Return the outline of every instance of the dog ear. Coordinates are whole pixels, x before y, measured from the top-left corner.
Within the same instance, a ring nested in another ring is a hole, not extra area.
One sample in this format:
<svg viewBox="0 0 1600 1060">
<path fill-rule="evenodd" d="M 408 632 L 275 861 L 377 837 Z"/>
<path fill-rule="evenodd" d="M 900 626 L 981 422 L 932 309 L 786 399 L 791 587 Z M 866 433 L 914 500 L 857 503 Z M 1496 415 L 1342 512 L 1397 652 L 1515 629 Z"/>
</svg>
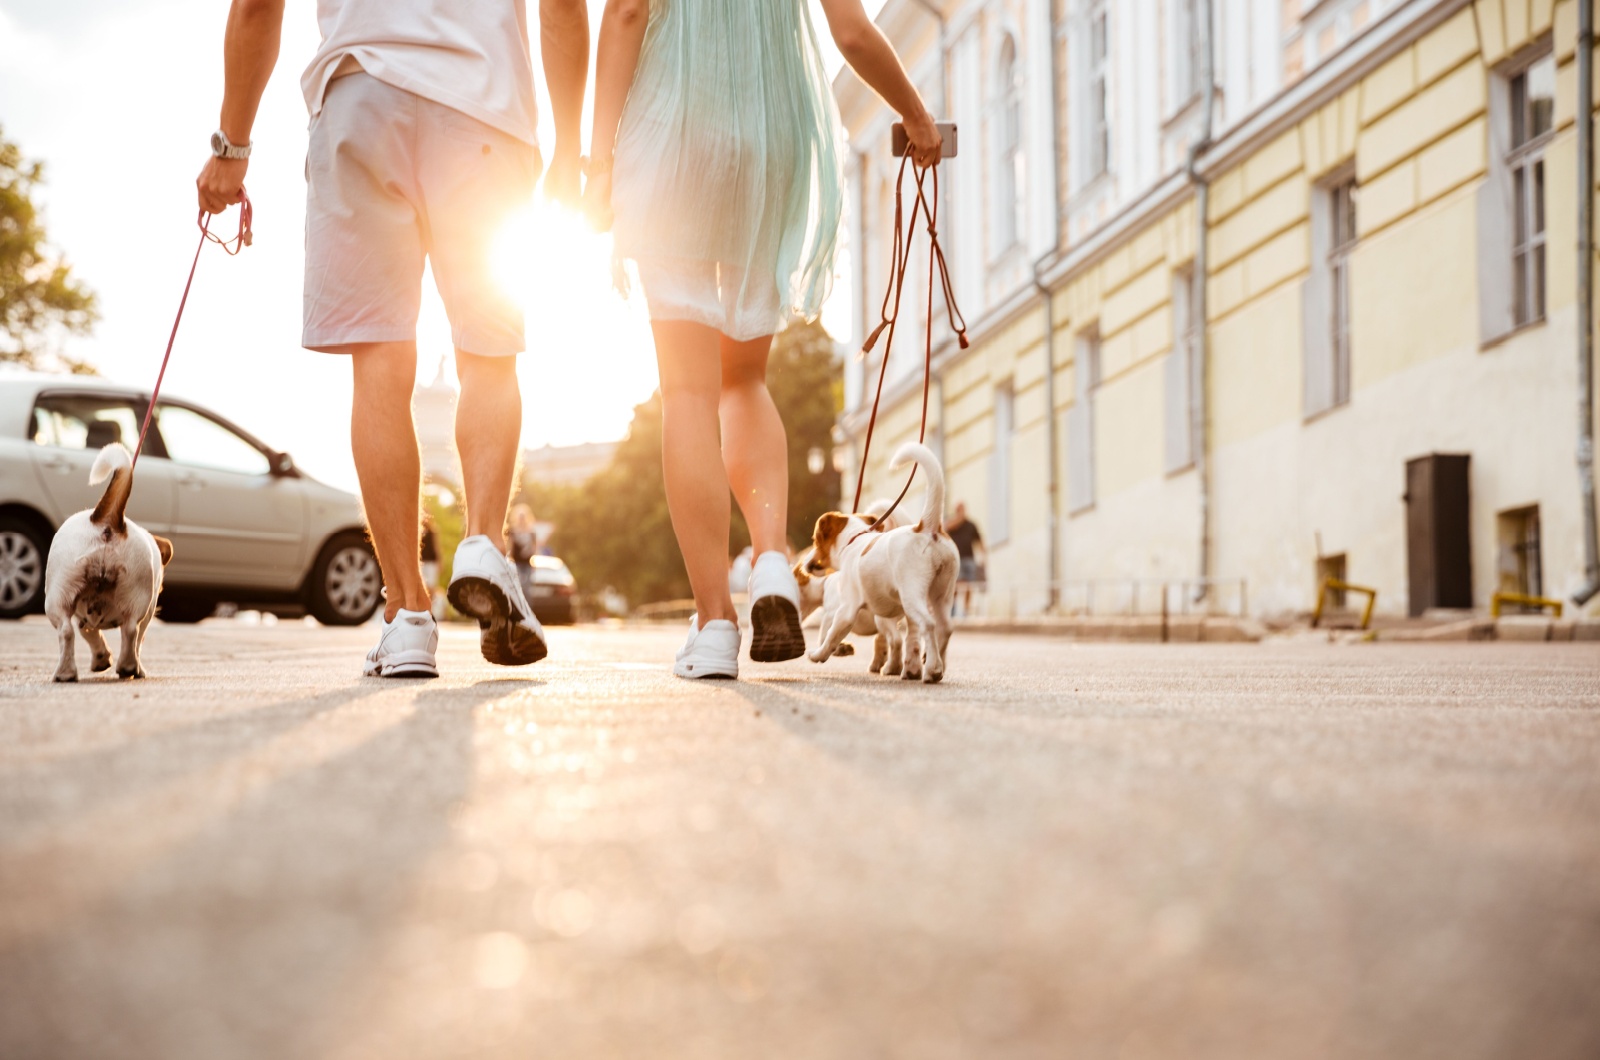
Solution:
<svg viewBox="0 0 1600 1060">
<path fill-rule="evenodd" d="M 811 570 L 820 572 L 832 566 L 832 554 L 842 533 L 849 522 L 849 517 L 839 512 L 829 512 L 818 518 L 814 534 L 815 553 L 809 566 Z"/>
<path fill-rule="evenodd" d="M 161 559 L 162 566 L 165 567 L 170 561 L 174 553 L 173 545 L 169 540 L 158 535 L 152 535 L 158 549 Z"/>
<path fill-rule="evenodd" d="M 805 569 L 804 564 L 797 564 L 791 569 L 799 586 L 803 587 L 809 584 L 810 576 Z"/>
</svg>

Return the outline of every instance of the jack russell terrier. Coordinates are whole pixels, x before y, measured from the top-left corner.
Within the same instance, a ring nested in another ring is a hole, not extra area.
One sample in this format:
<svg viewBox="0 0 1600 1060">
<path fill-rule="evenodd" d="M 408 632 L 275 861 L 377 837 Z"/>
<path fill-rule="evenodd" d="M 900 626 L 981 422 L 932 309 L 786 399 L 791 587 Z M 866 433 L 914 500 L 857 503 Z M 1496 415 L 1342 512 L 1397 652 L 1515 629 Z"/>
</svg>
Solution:
<svg viewBox="0 0 1600 1060">
<path fill-rule="evenodd" d="M 959 566 L 959 552 L 942 528 L 945 488 L 943 472 L 931 449 L 912 442 L 897 450 L 890 470 L 915 462 L 928 479 L 922 519 L 916 524 L 879 532 L 865 517 L 834 512 L 823 515 L 816 523 L 811 571 L 838 571 L 840 601 L 818 647 L 808 655 L 815 662 L 826 662 L 853 628 L 858 612 L 864 607 L 877 619 L 893 622 L 905 618 L 902 677 L 932 683 L 942 680 L 950 631 L 950 614 Z"/>
<path fill-rule="evenodd" d="M 817 610 L 821 609 L 820 628 L 824 633 L 831 628 L 833 615 L 837 610 L 842 592 L 841 579 L 838 574 L 815 573 L 810 569 L 816 550 L 809 547 L 792 569 L 800 589 L 802 622 Z M 873 636 L 874 653 L 869 672 L 894 676 L 902 673 L 902 645 L 901 623 L 896 620 L 878 620 L 866 608 L 858 611 L 851 633 L 860 636 Z M 898 523 L 891 514 L 884 518 L 890 506 L 889 500 L 881 500 L 874 503 L 864 514 L 871 519 L 882 521 L 874 527 L 883 530 L 893 529 Z M 848 640 L 839 645 L 833 654 L 841 657 L 853 655 L 856 649 Z"/>
<path fill-rule="evenodd" d="M 91 670 L 98 673 L 111 667 L 111 657 L 102 630 L 115 628 L 121 631 L 116 673 L 119 678 L 145 678 L 139 654 L 145 632 L 156 611 L 164 569 L 173 552 L 171 543 L 124 518 L 132 483 L 132 457 L 119 442 L 102 448 L 91 469 L 89 482 L 92 486 L 110 477 L 110 482 L 96 508 L 69 516 L 54 536 L 46 565 L 46 615 L 58 632 L 61 654 L 54 681 L 71 682 L 78 680 L 74 622 L 92 651 Z"/>
</svg>

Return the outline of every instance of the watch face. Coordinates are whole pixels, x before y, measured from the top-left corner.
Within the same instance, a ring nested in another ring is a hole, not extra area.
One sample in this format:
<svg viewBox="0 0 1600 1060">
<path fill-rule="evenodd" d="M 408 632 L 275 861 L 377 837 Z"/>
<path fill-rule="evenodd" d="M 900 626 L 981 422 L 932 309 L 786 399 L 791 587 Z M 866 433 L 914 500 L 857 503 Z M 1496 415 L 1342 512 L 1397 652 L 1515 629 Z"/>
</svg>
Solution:
<svg viewBox="0 0 1600 1060">
<path fill-rule="evenodd" d="M 226 149 L 226 141 L 220 130 L 213 133 L 211 137 L 211 148 L 214 155 L 221 157 Z"/>
</svg>

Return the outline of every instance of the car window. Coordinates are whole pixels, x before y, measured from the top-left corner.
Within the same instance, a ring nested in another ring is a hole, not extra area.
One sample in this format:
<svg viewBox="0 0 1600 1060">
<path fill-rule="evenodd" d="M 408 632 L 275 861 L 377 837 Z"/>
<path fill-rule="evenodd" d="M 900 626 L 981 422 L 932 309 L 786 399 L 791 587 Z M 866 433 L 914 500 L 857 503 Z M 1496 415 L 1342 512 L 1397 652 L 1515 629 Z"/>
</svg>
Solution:
<svg viewBox="0 0 1600 1060">
<path fill-rule="evenodd" d="M 253 445 L 213 420 L 189 409 L 178 406 L 160 405 L 155 417 L 169 457 L 175 463 L 248 475 L 266 475 L 270 469 L 269 458 Z"/>
<path fill-rule="evenodd" d="M 39 445 L 80 450 L 97 450 L 113 442 L 120 442 L 131 449 L 136 444 L 140 421 L 131 401 L 123 398 L 72 393 L 42 394 L 36 401 L 33 413 L 32 441 Z"/>
</svg>

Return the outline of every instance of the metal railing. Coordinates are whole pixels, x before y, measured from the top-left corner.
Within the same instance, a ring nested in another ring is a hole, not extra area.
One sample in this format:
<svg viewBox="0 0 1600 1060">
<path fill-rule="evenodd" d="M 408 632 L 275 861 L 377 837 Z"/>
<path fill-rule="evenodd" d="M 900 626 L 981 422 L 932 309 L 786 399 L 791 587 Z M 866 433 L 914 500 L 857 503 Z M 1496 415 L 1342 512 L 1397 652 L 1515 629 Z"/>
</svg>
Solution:
<svg viewBox="0 0 1600 1060">
<path fill-rule="evenodd" d="M 1205 615 L 1239 617 L 1248 616 L 1248 586 L 1246 578 L 1162 579 L 1140 578 L 1100 578 L 1092 579 L 1043 580 L 972 587 L 969 616 L 1008 619 L 1037 616 L 1128 617 Z M 965 585 L 957 585 L 956 616 L 963 617 L 962 602 Z"/>
</svg>

